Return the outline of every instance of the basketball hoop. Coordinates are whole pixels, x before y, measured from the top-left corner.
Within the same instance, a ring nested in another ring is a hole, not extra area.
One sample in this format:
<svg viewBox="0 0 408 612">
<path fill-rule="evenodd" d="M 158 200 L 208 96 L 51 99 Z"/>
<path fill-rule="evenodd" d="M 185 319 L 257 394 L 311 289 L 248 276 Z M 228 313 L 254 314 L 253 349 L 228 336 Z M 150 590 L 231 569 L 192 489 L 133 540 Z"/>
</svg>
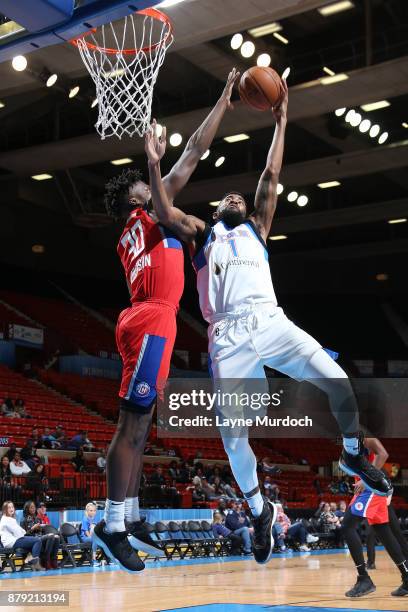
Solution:
<svg viewBox="0 0 408 612">
<path fill-rule="evenodd" d="M 95 84 L 99 110 L 98 119 L 95 127 L 102 139 L 115 135 L 120 139 L 124 135 L 133 136 L 136 132 L 140 137 L 145 134 L 150 126 L 153 91 L 160 68 L 164 61 L 166 52 L 173 41 L 173 31 L 170 19 L 158 9 L 144 9 L 128 16 L 121 20 L 102 25 L 70 41 L 79 51 L 83 61 Z"/>
</svg>

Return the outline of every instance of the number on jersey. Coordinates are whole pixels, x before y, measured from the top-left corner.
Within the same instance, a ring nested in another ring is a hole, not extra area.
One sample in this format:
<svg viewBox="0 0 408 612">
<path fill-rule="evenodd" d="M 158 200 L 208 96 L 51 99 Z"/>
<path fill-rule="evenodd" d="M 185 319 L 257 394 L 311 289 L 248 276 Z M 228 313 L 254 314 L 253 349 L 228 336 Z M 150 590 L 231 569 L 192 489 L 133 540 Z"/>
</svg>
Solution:
<svg viewBox="0 0 408 612">
<path fill-rule="evenodd" d="M 131 229 L 124 235 L 121 241 L 122 246 L 126 249 L 127 245 L 130 244 L 129 252 L 132 256 L 132 260 L 136 259 L 144 249 L 145 245 L 142 224 L 140 219 L 135 222 L 135 223 Z"/>
</svg>

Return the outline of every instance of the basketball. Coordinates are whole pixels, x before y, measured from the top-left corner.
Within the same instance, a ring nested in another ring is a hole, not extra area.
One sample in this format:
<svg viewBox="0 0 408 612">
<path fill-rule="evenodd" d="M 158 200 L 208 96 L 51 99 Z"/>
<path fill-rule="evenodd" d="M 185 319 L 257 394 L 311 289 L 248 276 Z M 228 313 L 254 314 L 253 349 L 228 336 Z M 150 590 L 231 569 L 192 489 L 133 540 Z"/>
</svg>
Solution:
<svg viewBox="0 0 408 612">
<path fill-rule="evenodd" d="M 240 80 L 239 87 L 239 93 L 242 101 L 249 106 L 257 110 L 262 111 L 268 110 L 272 107 L 279 101 L 282 91 L 281 79 L 275 70 L 269 67 L 262 67 L 254 66 L 244 72 Z"/>
</svg>

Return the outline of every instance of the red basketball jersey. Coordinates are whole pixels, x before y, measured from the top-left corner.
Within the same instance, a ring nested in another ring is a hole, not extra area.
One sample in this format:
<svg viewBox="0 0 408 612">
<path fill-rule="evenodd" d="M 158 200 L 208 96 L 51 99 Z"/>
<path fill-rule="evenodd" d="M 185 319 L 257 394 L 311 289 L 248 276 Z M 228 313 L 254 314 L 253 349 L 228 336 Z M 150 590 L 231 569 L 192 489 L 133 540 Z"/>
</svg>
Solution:
<svg viewBox="0 0 408 612">
<path fill-rule="evenodd" d="M 184 288 L 184 261 L 182 245 L 174 234 L 151 219 L 147 212 L 140 208 L 136 208 L 131 214 L 128 219 L 117 248 L 131 292 L 131 300 L 132 304 L 146 300 L 150 298 L 165 301 L 172 304 L 177 308 Z"/>
</svg>

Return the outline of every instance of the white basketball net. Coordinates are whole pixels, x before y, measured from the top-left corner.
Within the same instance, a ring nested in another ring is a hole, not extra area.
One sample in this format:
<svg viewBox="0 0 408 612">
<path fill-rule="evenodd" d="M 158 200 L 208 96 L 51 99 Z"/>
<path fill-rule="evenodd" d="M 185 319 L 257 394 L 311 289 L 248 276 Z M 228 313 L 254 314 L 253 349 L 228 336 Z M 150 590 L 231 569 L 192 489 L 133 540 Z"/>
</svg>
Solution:
<svg viewBox="0 0 408 612">
<path fill-rule="evenodd" d="M 125 135 L 132 137 L 135 133 L 142 137 L 150 126 L 153 91 L 159 70 L 164 61 L 166 52 L 173 40 L 170 24 L 160 21 L 152 16 L 135 13 L 118 22 L 106 24 L 82 37 L 75 39 L 74 43 L 79 49 L 82 59 L 96 86 L 96 93 L 99 109 L 98 119 L 95 127 L 102 139 L 115 135 L 120 139 Z M 135 49 L 134 53 L 128 49 Z"/>
</svg>

